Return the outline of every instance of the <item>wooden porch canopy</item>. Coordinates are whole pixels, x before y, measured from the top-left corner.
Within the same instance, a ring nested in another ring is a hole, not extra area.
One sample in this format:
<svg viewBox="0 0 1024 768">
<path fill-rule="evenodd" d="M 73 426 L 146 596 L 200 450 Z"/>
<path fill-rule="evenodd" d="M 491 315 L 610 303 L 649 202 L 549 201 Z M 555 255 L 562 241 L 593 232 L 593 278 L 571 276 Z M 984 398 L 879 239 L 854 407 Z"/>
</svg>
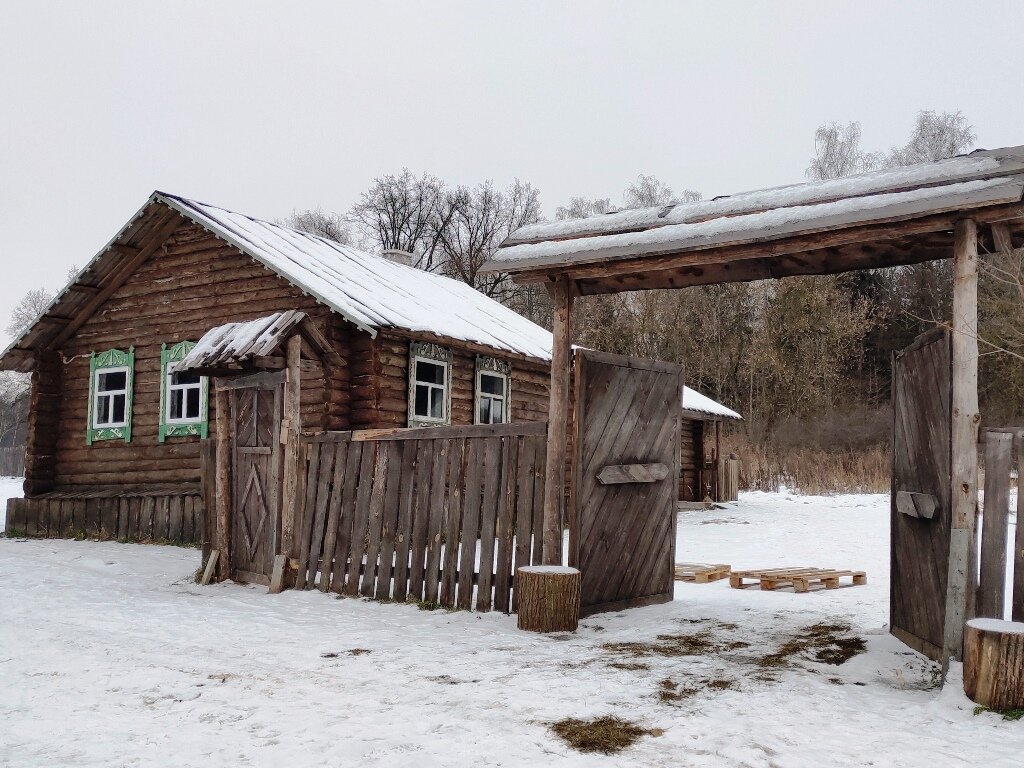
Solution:
<svg viewBox="0 0 1024 768">
<path fill-rule="evenodd" d="M 977 505 L 978 357 L 977 330 L 977 249 L 1001 250 L 1024 244 L 1024 146 L 977 152 L 945 160 L 845 178 L 780 187 L 695 202 L 619 212 L 581 219 L 530 225 L 514 232 L 482 270 L 509 274 L 516 283 L 545 283 L 553 299 L 553 339 L 544 531 L 561 532 L 562 508 L 569 408 L 571 309 L 574 296 L 736 282 L 904 265 L 954 257 L 953 356 L 952 531 L 946 611 L 945 657 L 961 654 L 967 578 Z M 545 535 L 544 562 L 554 564 L 560 559 L 560 542 Z"/>
<path fill-rule="evenodd" d="M 282 351 L 290 337 L 296 334 L 301 337 L 301 351 L 308 359 L 342 366 L 345 362 L 333 349 L 330 343 L 302 311 L 290 310 L 276 313 L 250 321 L 230 323 L 215 327 L 206 332 L 175 369 L 180 372 L 187 371 L 204 375 L 221 376 L 235 375 L 256 369 L 285 368 L 285 358 L 275 354 Z"/>
</svg>

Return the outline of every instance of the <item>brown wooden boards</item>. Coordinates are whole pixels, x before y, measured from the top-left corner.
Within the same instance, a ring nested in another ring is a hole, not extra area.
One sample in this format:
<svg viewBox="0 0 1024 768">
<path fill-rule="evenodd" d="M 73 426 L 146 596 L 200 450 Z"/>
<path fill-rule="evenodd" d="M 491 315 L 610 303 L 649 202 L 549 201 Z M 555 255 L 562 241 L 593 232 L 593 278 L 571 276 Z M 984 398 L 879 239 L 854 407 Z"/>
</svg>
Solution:
<svg viewBox="0 0 1024 768">
<path fill-rule="evenodd" d="M 280 487 L 282 386 L 278 382 L 253 380 L 254 387 L 234 388 L 229 391 L 233 424 L 232 461 L 232 491 L 230 537 L 232 579 L 269 584 L 273 569 L 274 556 L 278 554 L 280 527 Z"/>
<path fill-rule="evenodd" d="M 672 598 L 677 477 L 671 472 L 607 469 L 633 465 L 679 466 L 679 423 L 681 415 L 682 370 L 680 366 L 583 350 L 576 352 L 576 427 L 570 526 L 569 564 L 581 570 L 581 614 L 666 601 Z M 605 477 L 620 480 L 606 485 L 600 478 Z M 642 482 L 621 482 L 642 475 Z"/>
<path fill-rule="evenodd" d="M 892 482 L 890 627 L 893 635 L 936 661 L 942 654 L 950 537 L 951 347 L 948 333 L 940 329 L 923 335 L 894 357 L 892 392 L 894 412 L 894 437 Z M 930 495 L 937 503 L 931 518 L 903 513 L 897 504 L 897 498 L 914 500 L 902 493 Z"/>
</svg>

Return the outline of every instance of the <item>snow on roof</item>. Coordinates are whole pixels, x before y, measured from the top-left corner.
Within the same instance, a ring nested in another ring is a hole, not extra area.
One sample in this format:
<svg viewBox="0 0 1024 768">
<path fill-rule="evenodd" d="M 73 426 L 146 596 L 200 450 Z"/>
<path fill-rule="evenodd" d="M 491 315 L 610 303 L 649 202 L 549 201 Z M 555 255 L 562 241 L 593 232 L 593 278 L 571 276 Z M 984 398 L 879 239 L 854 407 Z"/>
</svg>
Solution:
<svg viewBox="0 0 1024 768">
<path fill-rule="evenodd" d="M 546 360 L 551 359 L 551 333 L 465 283 L 401 264 L 323 238 L 207 204 L 160 192 L 153 197 L 207 228 L 365 330 L 374 333 L 379 329 L 396 328 L 482 344 L 493 348 Z"/>
<path fill-rule="evenodd" d="M 689 387 L 684 386 L 682 397 L 682 408 L 686 411 L 690 411 L 720 417 L 740 420 L 742 418 L 739 413 L 704 395 Z"/>
<path fill-rule="evenodd" d="M 305 313 L 297 310 L 288 310 L 246 322 L 233 322 L 209 329 L 177 366 L 177 370 L 215 367 L 226 364 L 242 362 L 255 357 L 268 356 L 280 346 L 289 330 L 306 318 Z"/>
<path fill-rule="evenodd" d="M 515 231 L 483 269 L 493 271 L 515 271 L 543 264 L 569 264 L 768 240 L 806 232 L 854 226 L 874 221 L 907 219 L 932 213 L 1020 201 L 1024 195 L 1024 145 L 994 150 L 983 150 L 945 160 L 827 180 L 753 191 L 702 201 L 631 210 L 571 220 L 530 225 Z"/>
</svg>

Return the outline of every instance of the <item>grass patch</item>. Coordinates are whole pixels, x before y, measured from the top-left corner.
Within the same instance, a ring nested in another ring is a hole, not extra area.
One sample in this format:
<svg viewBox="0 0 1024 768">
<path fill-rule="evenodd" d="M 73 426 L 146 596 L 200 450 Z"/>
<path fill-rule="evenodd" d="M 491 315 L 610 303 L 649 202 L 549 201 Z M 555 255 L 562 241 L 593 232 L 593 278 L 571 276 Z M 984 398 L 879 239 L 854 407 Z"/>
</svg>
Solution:
<svg viewBox="0 0 1024 768">
<path fill-rule="evenodd" d="M 832 665 L 841 665 L 851 658 L 865 651 L 866 647 L 865 641 L 859 637 L 840 637 L 852 629 L 847 623 L 819 623 L 803 628 L 798 635 L 785 642 L 773 653 L 765 655 L 758 662 L 758 666 L 766 668 L 786 667 L 795 656 L 810 654 L 815 661 Z"/>
<path fill-rule="evenodd" d="M 641 662 L 616 661 L 614 662 L 610 662 L 606 665 L 612 668 L 628 671 L 647 671 L 651 668 L 648 664 Z"/>
<path fill-rule="evenodd" d="M 575 718 L 567 718 L 550 724 L 551 730 L 567 744 L 580 752 L 614 754 L 625 750 L 645 735 L 658 736 L 664 732 L 659 729 L 647 729 L 635 723 L 613 716 L 605 716 L 588 720 L 582 720 Z"/>
<path fill-rule="evenodd" d="M 606 643 L 601 646 L 604 650 L 615 653 L 637 657 L 657 656 L 674 657 L 701 655 L 717 651 L 719 647 L 711 639 L 709 633 L 700 634 L 658 635 L 655 642 L 622 642 Z"/>
<path fill-rule="evenodd" d="M 1024 709 L 994 710 L 982 705 L 974 706 L 973 713 L 976 716 L 982 713 L 987 712 L 1000 715 L 1004 721 L 1018 721 L 1024 718 Z"/>
</svg>

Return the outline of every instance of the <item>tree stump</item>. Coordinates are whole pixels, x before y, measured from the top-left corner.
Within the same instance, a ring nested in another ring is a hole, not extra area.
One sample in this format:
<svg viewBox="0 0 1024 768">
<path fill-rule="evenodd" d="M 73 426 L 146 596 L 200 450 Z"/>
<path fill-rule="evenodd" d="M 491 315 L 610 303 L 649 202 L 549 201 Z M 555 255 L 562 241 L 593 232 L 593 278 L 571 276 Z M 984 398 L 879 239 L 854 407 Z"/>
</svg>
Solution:
<svg viewBox="0 0 1024 768">
<path fill-rule="evenodd" d="M 581 577 L 578 569 L 559 566 L 525 566 L 517 569 L 515 587 L 518 598 L 518 629 L 544 633 L 563 631 L 573 632 L 577 629 L 579 617 Z"/>
<path fill-rule="evenodd" d="M 963 666 L 964 672 L 964 690 L 968 697 L 980 705 L 999 711 L 1024 709 L 1024 622 L 1013 622 L 987 618 L 969 620 L 965 627 Z"/>
</svg>

